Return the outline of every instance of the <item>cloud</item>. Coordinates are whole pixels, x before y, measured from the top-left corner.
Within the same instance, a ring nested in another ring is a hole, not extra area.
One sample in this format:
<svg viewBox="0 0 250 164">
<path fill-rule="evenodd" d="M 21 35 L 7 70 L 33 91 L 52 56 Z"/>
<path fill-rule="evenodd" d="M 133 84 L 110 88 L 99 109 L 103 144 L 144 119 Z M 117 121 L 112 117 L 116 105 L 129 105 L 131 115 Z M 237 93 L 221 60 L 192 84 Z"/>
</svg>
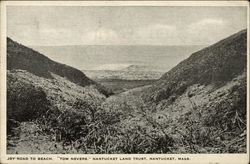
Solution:
<svg viewBox="0 0 250 164">
<path fill-rule="evenodd" d="M 82 43 L 87 44 L 98 44 L 111 43 L 109 44 L 116 43 L 119 39 L 118 34 L 113 30 L 105 28 L 101 28 L 95 31 L 92 31 L 88 32 L 82 36 Z"/>
<path fill-rule="evenodd" d="M 165 23 L 151 24 L 153 23 L 144 26 L 125 28 L 115 29 L 107 27 L 78 29 L 75 29 L 63 27 L 56 27 L 48 25 L 42 24 L 41 23 L 37 25 L 33 24 L 32 25 L 20 24 L 16 25 L 14 29 L 10 28 L 8 30 L 8 35 L 17 41 L 23 44 L 28 45 L 77 45 L 81 44 L 90 45 L 123 45 L 121 44 L 128 45 L 206 45 L 214 43 L 227 36 L 234 32 L 233 30 L 229 31 L 230 23 L 222 19 L 214 18 L 207 18 L 196 21 L 184 24 L 182 23 L 180 24 L 173 22 L 173 24 L 163 24 Z"/>
<path fill-rule="evenodd" d="M 186 31 L 184 35 L 186 35 L 186 41 L 187 43 L 198 44 L 211 44 L 217 41 L 223 37 L 224 36 L 223 31 L 226 31 L 227 25 L 223 20 L 214 18 L 206 18 L 199 21 L 192 23 L 189 25 L 187 27 Z"/>
<path fill-rule="evenodd" d="M 162 24 L 153 24 L 145 26 L 136 28 L 117 29 L 115 30 L 109 28 L 105 28 L 103 27 L 96 30 L 91 31 L 87 32 L 82 35 L 82 44 L 110 44 L 108 45 L 117 44 L 123 44 L 127 45 L 136 44 L 142 45 L 147 44 L 151 45 L 149 44 L 155 45 L 161 43 L 166 43 L 166 39 L 170 41 L 172 39 L 171 38 L 175 37 L 177 32 L 176 30 L 176 26 L 172 25 Z"/>
<path fill-rule="evenodd" d="M 75 36 L 70 29 L 61 28 L 43 27 L 41 26 L 37 27 L 25 25 L 20 25 L 15 27 L 16 30 L 12 30 L 8 32 L 8 36 L 21 43 L 27 45 L 62 45 L 76 43 L 75 38 L 71 36 Z"/>
<path fill-rule="evenodd" d="M 176 31 L 176 27 L 172 25 L 156 24 L 155 25 L 151 25 L 138 29 L 137 34 L 138 35 L 141 37 L 145 37 L 149 38 L 154 39 L 154 38 L 167 37 L 171 35 Z"/>
<path fill-rule="evenodd" d="M 222 20 L 218 19 L 207 18 L 202 20 L 201 20 L 197 22 L 193 23 L 188 26 L 189 29 L 193 29 L 202 28 L 209 26 L 216 26 L 220 25 L 218 26 L 224 25 L 224 22 Z"/>
<path fill-rule="evenodd" d="M 175 25 L 159 24 L 153 24 L 155 25 L 150 25 L 143 27 L 140 28 L 135 31 L 134 40 L 137 40 L 137 42 L 142 42 L 139 44 L 160 44 L 164 42 L 169 42 L 170 40 L 170 38 L 174 38 L 176 36 L 177 32 L 177 28 Z"/>
<path fill-rule="evenodd" d="M 57 44 L 59 45 L 76 43 L 77 42 L 73 40 L 76 38 L 71 36 L 76 36 L 70 29 L 60 28 L 40 28 L 42 29 L 38 30 L 38 34 L 37 32 L 38 38 L 39 38 L 41 43 L 43 42 L 44 44 L 51 45 Z"/>
<path fill-rule="evenodd" d="M 38 30 L 38 34 L 39 33 L 43 35 L 51 35 L 55 37 L 58 37 L 62 35 L 67 35 L 71 34 L 71 31 L 69 29 L 57 28 L 45 28 Z"/>
</svg>

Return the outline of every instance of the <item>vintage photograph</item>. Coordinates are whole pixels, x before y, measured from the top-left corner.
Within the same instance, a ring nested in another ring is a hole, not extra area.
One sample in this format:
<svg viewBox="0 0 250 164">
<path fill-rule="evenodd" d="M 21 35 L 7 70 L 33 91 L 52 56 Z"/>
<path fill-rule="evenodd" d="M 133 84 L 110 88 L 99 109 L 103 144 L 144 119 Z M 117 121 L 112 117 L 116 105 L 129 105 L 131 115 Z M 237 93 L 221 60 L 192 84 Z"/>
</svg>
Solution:
<svg viewBox="0 0 250 164">
<path fill-rule="evenodd" d="M 6 153 L 10 155 L 21 154 L 247 154 L 247 44 L 248 10 L 247 6 L 139 6 L 122 6 L 118 5 L 102 6 L 96 6 L 14 5 L 6 6 L 6 97 Z"/>
</svg>

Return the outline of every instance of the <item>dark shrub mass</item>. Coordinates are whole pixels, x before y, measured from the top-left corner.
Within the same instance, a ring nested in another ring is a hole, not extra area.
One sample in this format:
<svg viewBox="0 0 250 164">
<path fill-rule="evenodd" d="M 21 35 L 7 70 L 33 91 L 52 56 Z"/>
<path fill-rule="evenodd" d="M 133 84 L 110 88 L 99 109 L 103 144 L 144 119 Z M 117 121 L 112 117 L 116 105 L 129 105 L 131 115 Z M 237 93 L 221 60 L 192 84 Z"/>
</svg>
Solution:
<svg viewBox="0 0 250 164">
<path fill-rule="evenodd" d="M 37 118 L 43 114 L 49 109 L 50 105 L 49 101 L 47 100 L 47 96 L 45 92 L 39 87 L 35 87 L 34 85 L 21 81 L 10 75 L 9 75 L 7 79 L 8 80 L 7 87 L 7 118 L 9 119 L 13 119 L 19 121 L 28 121 Z"/>
</svg>

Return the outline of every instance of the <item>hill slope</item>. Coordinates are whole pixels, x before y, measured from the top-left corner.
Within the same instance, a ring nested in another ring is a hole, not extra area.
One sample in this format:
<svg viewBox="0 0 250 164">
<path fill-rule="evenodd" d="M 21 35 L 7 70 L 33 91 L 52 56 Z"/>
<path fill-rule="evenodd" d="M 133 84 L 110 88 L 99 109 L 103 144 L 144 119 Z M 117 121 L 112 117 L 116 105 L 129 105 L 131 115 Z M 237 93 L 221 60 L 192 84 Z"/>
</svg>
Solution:
<svg viewBox="0 0 250 164">
<path fill-rule="evenodd" d="M 49 109 L 53 109 L 61 111 L 66 109 L 75 110 L 73 103 L 81 99 L 87 102 L 86 96 L 91 95 L 94 97 L 104 97 L 110 94 L 106 89 L 97 83 L 85 76 L 85 74 L 78 70 L 69 66 L 55 62 L 43 55 L 8 38 L 7 39 L 7 81 L 8 101 L 7 103 L 8 107 L 8 118 L 21 121 L 28 120 L 38 117 Z"/>
<path fill-rule="evenodd" d="M 194 84 L 198 84 L 205 85 L 212 84 L 215 86 L 221 86 L 239 75 L 246 69 L 247 59 L 246 55 L 247 47 L 247 31 L 243 30 L 217 43 L 199 51 L 193 54 L 188 58 L 180 63 L 175 67 L 168 72 L 164 74 L 156 84 L 151 88 L 150 92 L 153 92 L 151 99 L 157 102 L 168 98 L 180 95 L 185 91 L 187 87 Z"/>
<path fill-rule="evenodd" d="M 86 129 L 83 126 L 94 117 L 93 113 L 98 111 L 99 107 L 106 97 L 110 92 L 100 85 L 87 77 L 80 71 L 74 68 L 53 61 L 39 53 L 7 38 L 7 128 L 8 140 L 7 149 L 8 153 L 23 153 L 27 152 L 32 153 L 38 148 L 27 146 L 27 143 L 23 144 L 23 138 L 33 145 L 40 142 L 35 135 L 34 143 L 29 133 L 35 131 L 36 136 L 39 133 L 40 138 L 43 138 L 42 143 L 55 143 L 54 137 L 58 135 L 58 131 L 60 131 L 60 136 L 64 142 L 78 139 Z M 48 147 L 45 152 L 48 153 L 50 147 Z M 39 149 L 36 153 L 42 153 Z"/>
<path fill-rule="evenodd" d="M 12 116 L 8 123 L 12 128 L 8 128 L 8 153 L 53 153 L 120 154 L 173 153 L 246 153 L 246 101 L 247 92 L 246 65 L 246 29 L 211 46 L 193 54 L 160 78 L 153 86 L 149 85 L 124 92 L 107 98 L 99 93 L 95 85 L 85 86 L 80 86 L 55 73 L 50 73 L 51 78 L 38 76 L 26 70 L 8 70 L 7 97 L 8 115 Z M 22 121 L 19 127 L 13 119 Z M 21 131 L 19 137 L 11 134 Z M 49 146 L 41 146 L 45 141 Z"/>
<path fill-rule="evenodd" d="M 155 117 L 154 119 L 158 124 L 160 128 L 166 130 L 168 135 L 173 137 L 180 141 L 175 142 L 178 152 L 189 153 L 209 153 L 207 152 L 220 153 L 225 152 L 227 153 L 246 152 L 246 127 L 247 121 L 246 117 L 247 111 L 247 48 L 247 31 L 243 30 L 219 42 L 193 54 L 188 58 L 166 73 L 152 86 L 141 91 L 143 102 L 149 106 L 143 111 L 147 111 L 151 114 L 147 117 Z"/>
<path fill-rule="evenodd" d="M 129 147 L 125 150 L 128 153 L 221 153 L 246 153 L 246 136 L 247 90 L 246 65 L 247 55 L 246 51 L 247 43 L 247 32 L 244 30 L 219 42 L 193 54 L 164 75 L 152 86 L 148 86 L 127 91 L 118 95 L 109 97 L 104 103 L 108 108 L 111 113 L 120 112 L 124 114 L 123 118 L 119 123 L 119 128 L 124 134 L 128 134 L 130 143 L 137 146 Z"/>
<path fill-rule="evenodd" d="M 33 50 L 18 43 L 14 41 L 9 38 L 7 38 L 7 68 L 8 70 L 19 69 L 25 70 L 33 74 L 41 77 L 52 78 L 51 73 L 53 73 L 65 78 L 72 82 L 77 84 L 81 86 L 87 86 L 85 85 L 95 84 L 95 82 L 85 76 L 85 74 L 81 72 L 81 71 L 69 66 L 62 64 L 56 62 L 51 60 L 47 57 L 43 55 L 38 52 Z"/>
</svg>

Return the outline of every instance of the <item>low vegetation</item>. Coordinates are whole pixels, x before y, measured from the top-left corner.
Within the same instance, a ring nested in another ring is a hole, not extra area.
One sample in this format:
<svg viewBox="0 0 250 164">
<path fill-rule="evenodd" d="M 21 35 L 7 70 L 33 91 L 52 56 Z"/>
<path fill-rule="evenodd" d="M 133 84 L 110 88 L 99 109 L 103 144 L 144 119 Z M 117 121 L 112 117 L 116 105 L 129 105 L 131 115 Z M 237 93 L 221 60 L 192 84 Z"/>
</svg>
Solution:
<svg viewBox="0 0 250 164">
<path fill-rule="evenodd" d="M 191 86 L 195 84 L 207 85 L 212 84 L 216 87 L 222 86 L 243 72 L 246 67 L 247 57 L 246 58 L 247 50 L 247 37 L 246 30 L 243 30 L 213 45 L 194 53 L 188 58 L 180 63 L 175 67 L 168 72 L 164 74 L 158 82 L 145 94 L 145 98 L 158 102 L 165 99 L 176 97 L 184 93 L 187 87 Z"/>
<path fill-rule="evenodd" d="M 178 112 L 177 117 L 172 117 L 171 112 L 168 116 L 166 111 L 173 110 L 171 105 L 167 107 L 162 104 L 157 106 L 152 104 L 148 105 L 141 99 L 139 94 L 129 95 L 112 96 L 106 100 L 94 96 L 83 99 L 76 99 L 69 108 L 62 106 L 62 109 L 50 106 L 49 110 L 35 118 L 28 121 L 38 125 L 40 134 L 50 137 L 50 142 L 54 142 L 60 145 L 56 150 L 46 153 L 92 153 L 96 154 L 123 153 L 236 153 L 240 152 L 242 153 L 246 151 L 246 109 L 245 105 L 246 98 L 240 95 L 245 95 L 246 85 L 243 76 L 241 82 L 237 82 L 228 88 L 222 97 L 217 98 L 221 94 L 211 92 L 210 99 L 213 99 L 213 105 L 208 103 L 199 105 L 185 92 L 183 96 L 189 100 L 188 104 L 190 108 L 185 107 L 186 112 Z M 16 103 L 22 104 L 21 100 Z M 71 103 L 71 99 L 66 102 Z M 180 103 L 176 101 L 176 106 Z M 159 108 L 164 111 L 155 108 Z"/>
<path fill-rule="evenodd" d="M 8 70 L 7 102 L 8 120 L 7 124 L 8 134 L 7 153 L 68 153 L 108 154 L 165 153 L 246 153 L 246 93 L 247 89 L 246 74 L 246 54 L 245 47 L 246 30 L 224 40 L 193 55 L 166 74 L 152 87 L 148 86 L 130 90 L 114 95 L 103 94 L 95 83 L 83 86 L 55 72 L 49 72 L 51 77 L 40 76 L 23 68 L 12 68 Z M 45 142 L 52 146 L 45 147 L 36 143 Z M 229 68 L 227 64 L 239 64 L 240 61 L 241 66 L 233 66 Z M 216 59 L 222 63 L 213 63 Z"/>
</svg>

